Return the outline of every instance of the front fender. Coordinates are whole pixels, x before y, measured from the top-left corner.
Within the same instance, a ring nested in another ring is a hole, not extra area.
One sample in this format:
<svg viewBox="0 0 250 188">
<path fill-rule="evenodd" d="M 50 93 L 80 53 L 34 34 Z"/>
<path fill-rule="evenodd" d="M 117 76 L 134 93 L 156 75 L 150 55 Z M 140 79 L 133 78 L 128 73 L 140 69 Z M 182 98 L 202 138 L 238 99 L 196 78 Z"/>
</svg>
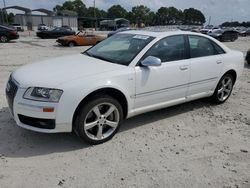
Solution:
<svg viewBox="0 0 250 188">
<path fill-rule="evenodd" d="M 105 77 L 96 79 L 90 78 L 81 79 L 72 81 L 67 83 L 60 86 L 64 91 L 57 108 L 58 110 L 56 115 L 58 123 L 67 123 L 72 125 L 73 116 L 78 106 L 84 98 L 93 92 L 97 90 L 106 88 L 110 88 L 118 90 L 123 93 L 126 98 L 128 106 L 128 111 L 132 111 L 134 104 L 134 99 L 133 97 L 135 93 L 135 81 L 134 74 L 130 74 L 131 77 L 128 77 L 128 75 L 119 75 L 119 74 L 111 79 Z"/>
</svg>

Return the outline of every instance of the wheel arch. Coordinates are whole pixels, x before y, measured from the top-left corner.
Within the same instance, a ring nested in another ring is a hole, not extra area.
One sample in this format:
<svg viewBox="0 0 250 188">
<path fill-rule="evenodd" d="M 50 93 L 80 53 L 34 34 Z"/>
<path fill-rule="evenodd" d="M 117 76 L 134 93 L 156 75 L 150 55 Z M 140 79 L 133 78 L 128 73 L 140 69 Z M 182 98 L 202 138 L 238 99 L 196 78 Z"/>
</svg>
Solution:
<svg viewBox="0 0 250 188">
<path fill-rule="evenodd" d="M 80 111 L 80 110 L 84 104 L 85 104 L 95 96 L 99 94 L 105 94 L 110 96 L 114 98 L 121 104 L 124 116 L 124 118 L 126 118 L 128 113 L 128 101 L 125 94 L 121 91 L 118 89 L 111 87 L 104 87 L 106 88 L 95 89 L 97 90 L 93 91 L 84 97 L 78 105 L 74 112 L 73 116 L 72 125 L 74 127 L 76 119 L 77 116 Z"/>
<path fill-rule="evenodd" d="M 237 77 L 237 72 L 235 70 L 231 69 L 227 71 L 223 74 L 223 76 L 222 77 L 227 74 L 231 74 L 233 76 L 234 80 L 233 84 L 235 84 Z"/>
</svg>

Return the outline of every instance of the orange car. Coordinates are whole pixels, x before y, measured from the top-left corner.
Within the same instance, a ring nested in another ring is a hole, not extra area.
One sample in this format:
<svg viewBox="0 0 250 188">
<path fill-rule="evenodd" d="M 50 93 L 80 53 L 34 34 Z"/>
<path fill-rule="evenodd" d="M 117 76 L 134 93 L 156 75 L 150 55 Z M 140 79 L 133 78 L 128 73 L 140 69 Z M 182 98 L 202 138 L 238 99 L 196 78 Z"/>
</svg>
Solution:
<svg viewBox="0 0 250 188">
<path fill-rule="evenodd" d="M 104 36 L 92 34 L 85 33 L 79 32 L 75 35 L 72 35 L 58 38 L 56 42 L 57 42 L 64 46 L 70 46 L 68 47 L 79 46 L 85 46 L 94 45 L 107 38 Z"/>
</svg>

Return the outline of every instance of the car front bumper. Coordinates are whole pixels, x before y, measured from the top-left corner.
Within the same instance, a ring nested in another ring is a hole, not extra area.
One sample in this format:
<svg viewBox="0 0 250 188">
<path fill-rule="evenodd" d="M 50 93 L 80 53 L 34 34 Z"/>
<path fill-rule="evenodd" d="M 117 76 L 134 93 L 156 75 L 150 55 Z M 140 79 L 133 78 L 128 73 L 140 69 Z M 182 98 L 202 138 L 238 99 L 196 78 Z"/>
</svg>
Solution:
<svg viewBox="0 0 250 188">
<path fill-rule="evenodd" d="M 47 133 L 70 132 L 72 131 L 72 122 L 66 122 L 61 118 L 59 117 L 68 116 L 63 114 L 63 115 L 58 113 L 58 109 L 59 103 L 53 103 L 36 101 L 24 99 L 23 96 L 27 88 L 21 88 L 15 83 L 13 83 L 17 85 L 16 91 L 13 91 L 13 86 L 10 86 L 9 81 L 6 88 L 6 96 L 9 106 L 10 111 L 17 125 L 23 128 L 38 132 Z M 53 112 L 45 112 L 44 109 L 53 109 Z"/>
</svg>

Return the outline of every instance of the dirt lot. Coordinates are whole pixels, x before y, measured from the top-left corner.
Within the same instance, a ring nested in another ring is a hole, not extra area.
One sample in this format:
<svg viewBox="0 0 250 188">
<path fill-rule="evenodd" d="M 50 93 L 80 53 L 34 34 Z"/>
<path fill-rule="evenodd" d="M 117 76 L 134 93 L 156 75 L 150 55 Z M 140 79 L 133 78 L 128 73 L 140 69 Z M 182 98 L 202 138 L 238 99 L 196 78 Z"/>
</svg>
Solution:
<svg viewBox="0 0 250 188">
<path fill-rule="evenodd" d="M 116 188 L 121 187 L 188 187 L 192 188 L 211 187 L 232 188 L 241 187 L 250 188 L 250 66 L 246 65 L 242 76 L 235 87 L 232 96 L 224 105 L 214 106 L 206 100 L 200 100 L 135 117 L 126 121 L 117 135 L 110 141 L 104 144 L 96 146 L 88 146 L 72 134 L 42 134 L 29 131 L 19 128 L 11 118 L 8 111 L 4 93 L 6 82 L 10 73 L 21 65 L 63 55 L 78 53 L 84 50 L 84 47 L 67 48 L 59 47 L 55 44 L 55 40 L 42 40 L 31 37 L 22 37 L 18 41 L 0 45 L 0 187 L 98 187 Z M 250 45 L 250 38 L 241 38 L 233 43 L 224 43 L 231 48 L 246 52 Z"/>
</svg>

